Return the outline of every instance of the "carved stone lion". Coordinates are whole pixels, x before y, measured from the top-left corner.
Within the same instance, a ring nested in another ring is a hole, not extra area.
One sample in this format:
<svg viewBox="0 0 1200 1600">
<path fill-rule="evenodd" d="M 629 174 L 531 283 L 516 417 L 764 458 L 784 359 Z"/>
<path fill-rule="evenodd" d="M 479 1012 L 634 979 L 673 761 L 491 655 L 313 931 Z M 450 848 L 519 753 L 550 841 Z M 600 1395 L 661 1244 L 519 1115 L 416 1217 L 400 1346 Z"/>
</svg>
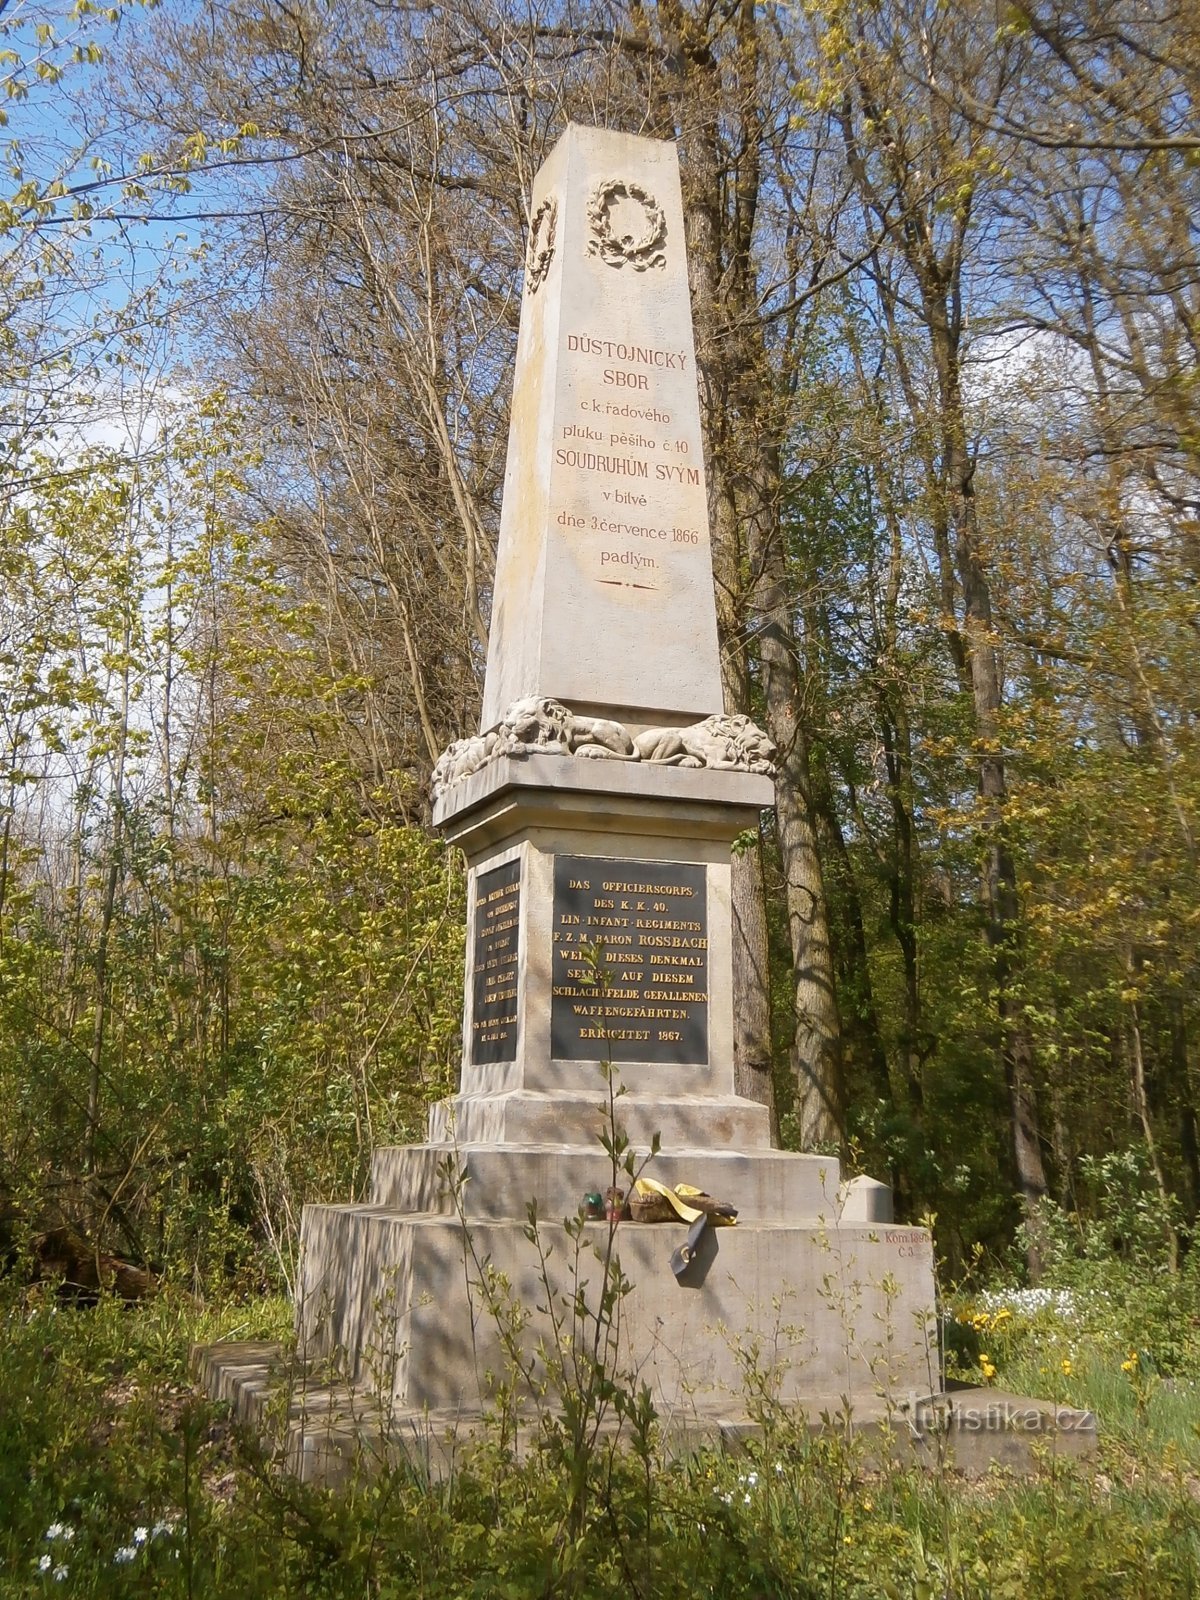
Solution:
<svg viewBox="0 0 1200 1600">
<path fill-rule="evenodd" d="M 689 727 L 649 729 L 638 735 L 634 742 L 640 759 L 648 762 L 722 770 L 739 770 L 773 776 L 776 748 L 768 736 L 742 713 L 729 716 L 715 715 Z"/>
<path fill-rule="evenodd" d="M 547 697 L 530 697 L 511 704 L 496 728 L 485 734 L 453 742 L 440 757 L 430 778 L 433 798 L 503 754 L 518 757 L 529 754 L 581 754 L 612 759 L 638 760 L 631 737 L 619 723 L 576 715 L 561 703 Z"/>
<path fill-rule="evenodd" d="M 484 766 L 494 753 L 494 734 L 476 736 L 452 742 L 438 759 L 431 776 L 431 792 L 435 799 L 446 789 Z"/>
<path fill-rule="evenodd" d="M 452 743 L 434 767 L 431 784 L 434 798 L 501 755 L 555 754 L 722 770 L 737 770 L 773 776 L 775 745 L 746 715 L 713 716 L 687 728 L 651 728 L 634 737 L 618 722 L 575 714 L 566 705 L 547 697 L 530 697 L 511 704 L 494 731 Z"/>
<path fill-rule="evenodd" d="M 634 741 L 623 725 L 613 720 L 574 716 L 571 734 L 572 751 L 582 756 L 631 760 L 639 759 L 634 747 Z"/>
<path fill-rule="evenodd" d="M 570 752 L 569 729 L 574 717 L 567 707 L 552 699 L 544 697 L 531 697 L 514 702 L 504 714 L 494 733 L 496 754 L 522 754 L 538 752 L 566 754 Z"/>
<path fill-rule="evenodd" d="M 546 753 L 578 753 L 591 756 L 637 758 L 631 737 L 622 725 L 614 721 L 591 718 L 574 713 L 557 701 L 542 697 L 518 701 L 507 710 L 497 730 L 497 754 Z"/>
</svg>

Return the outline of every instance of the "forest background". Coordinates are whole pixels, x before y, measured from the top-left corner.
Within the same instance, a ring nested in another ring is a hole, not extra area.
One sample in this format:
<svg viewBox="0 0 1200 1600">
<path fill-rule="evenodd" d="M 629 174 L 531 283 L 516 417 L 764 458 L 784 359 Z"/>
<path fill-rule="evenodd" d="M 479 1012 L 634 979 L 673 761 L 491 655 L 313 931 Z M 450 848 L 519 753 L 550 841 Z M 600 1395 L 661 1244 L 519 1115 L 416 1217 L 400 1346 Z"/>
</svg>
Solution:
<svg viewBox="0 0 1200 1600">
<path fill-rule="evenodd" d="M 302 1203 L 360 1192 L 372 1144 L 420 1137 L 427 1103 L 453 1089 L 459 1049 L 464 908 L 462 865 L 429 834 L 428 774 L 443 746 L 477 726 L 532 175 L 570 118 L 680 141 L 727 701 L 765 725 L 780 749 L 776 813 L 737 855 L 739 1088 L 771 1105 L 786 1146 L 833 1149 L 894 1185 L 903 1216 L 936 1215 L 939 1248 L 955 1272 L 1016 1247 L 1029 1274 L 1093 1236 L 1181 1264 L 1200 1205 L 1198 1133 L 1200 478 L 1200 18 L 1185 0 L 821 0 L 632 4 L 256 0 L 60 8 L 0 0 L 0 84 L 7 117 L 0 246 L 0 1202 L 7 1242 L 65 1261 L 106 1252 L 194 1287 L 291 1285 Z"/>
</svg>

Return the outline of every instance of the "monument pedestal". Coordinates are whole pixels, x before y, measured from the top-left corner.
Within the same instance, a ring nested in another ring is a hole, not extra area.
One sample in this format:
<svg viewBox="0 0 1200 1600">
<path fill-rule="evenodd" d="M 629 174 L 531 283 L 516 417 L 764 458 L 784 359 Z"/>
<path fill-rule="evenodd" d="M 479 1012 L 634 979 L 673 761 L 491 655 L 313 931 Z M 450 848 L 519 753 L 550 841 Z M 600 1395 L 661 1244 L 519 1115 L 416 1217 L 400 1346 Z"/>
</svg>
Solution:
<svg viewBox="0 0 1200 1600">
<path fill-rule="evenodd" d="M 930 1234 L 891 1225 L 889 1191 L 867 1182 L 842 1190 L 837 1159 L 771 1150 L 767 1109 L 733 1093 L 729 846 L 771 800 L 770 780 L 744 772 L 639 767 L 567 755 L 535 754 L 495 762 L 444 796 L 435 820 L 467 852 L 469 916 L 462 1093 L 432 1109 L 427 1145 L 376 1152 L 369 1205 L 307 1207 L 298 1316 L 304 1354 L 331 1359 L 399 1416 L 478 1417 L 511 1362 L 503 1341 L 513 1319 L 495 1314 L 496 1273 L 523 1312 L 526 1360 L 553 1336 L 543 1315 L 548 1290 L 572 1300 L 581 1281 L 595 1315 L 610 1224 L 585 1223 L 579 1252 L 561 1223 L 615 1181 L 604 1135 L 628 1137 L 636 1169 L 666 1185 L 691 1184 L 738 1208 L 737 1226 L 707 1229 L 691 1266 L 677 1279 L 668 1259 L 685 1234 L 683 1224 L 618 1223 L 612 1245 L 629 1288 L 620 1305 L 616 1373 L 649 1385 L 659 1415 L 677 1425 L 744 1415 L 747 1362 L 757 1363 L 778 1400 L 818 1411 L 845 1400 L 867 1412 L 939 1389 Z M 530 1206 L 537 1207 L 541 1251 L 529 1239 Z"/>
<path fill-rule="evenodd" d="M 815 1416 L 848 1410 L 856 1427 L 897 1420 L 882 1448 L 934 1459 L 948 1409 L 940 1392 L 931 1237 L 925 1229 L 892 1226 L 888 1190 L 864 1178 L 843 1188 L 836 1159 L 771 1150 L 766 1108 L 734 1094 L 730 866 L 733 843 L 774 800 L 771 742 L 743 716 L 724 716 L 703 453 L 676 150 L 667 143 L 570 126 L 535 180 L 480 734 L 451 744 L 434 769 L 435 824 L 467 853 L 469 922 L 461 1092 L 431 1111 L 427 1144 L 375 1152 L 370 1204 L 305 1207 L 297 1317 L 306 1386 L 290 1409 L 288 1460 L 302 1476 L 334 1477 L 365 1441 L 400 1444 L 437 1467 L 451 1439 L 476 1427 L 498 1384 L 519 1375 L 512 1402 L 552 1407 L 564 1370 L 597 1333 L 613 1381 L 647 1385 L 667 1431 L 689 1440 L 736 1437 L 749 1426 L 746 1385 Z M 679 1273 L 670 1262 L 682 1225 L 592 1221 L 564 1231 L 588 1193 L 630 1183 L 608 1155 L 627 1141 L 634 1168 L 669 1188 L 688 1183 L 738 1208 L 736 1227 L 708 1227 Z M 201 1353 L 202 1380 L 250 1420 L 261 1418 L 269 1358 L 259 1346 Z M 343 1379 L 313 1392 L 310 1376 L 328 1361 Z M 603 1302 L 605 1268 L 619 1263 L 621 1293 Z M 984 1413 L 976 1405 L 959 1431 L 964 1450 Z"/>
</svg>

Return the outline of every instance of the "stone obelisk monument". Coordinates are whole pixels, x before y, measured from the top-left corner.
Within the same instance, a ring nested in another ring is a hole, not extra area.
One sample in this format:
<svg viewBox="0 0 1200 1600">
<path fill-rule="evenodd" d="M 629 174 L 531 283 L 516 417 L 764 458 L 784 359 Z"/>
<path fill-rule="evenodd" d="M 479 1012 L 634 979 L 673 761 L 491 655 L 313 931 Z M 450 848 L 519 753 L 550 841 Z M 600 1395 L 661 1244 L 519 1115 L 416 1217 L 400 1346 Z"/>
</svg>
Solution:
<svg viewBox="0 0 1200 1600">
<path fill-rule="evenodd" d="M 662 1143 L 645 1170 L 663 1185 L 692 1184 L 738 1208 L 737 1226 L 708 1231 L 693 1265 L 679 1277 L 668 1262 L 683 1228 L 618 1222 L 617 1252 L 632 1289 L 622 1305 L 622 1361 L 650 1385 L 663 1415 L 705 1423 L 738 1416 L 743 1407 L 737 1343 L 770 1351 L 778 1396 L 818 1409 L 844 1396 L 865 1413 L 890 1396 L 937 1389 L 931 1242 L 926 1230 L 891 1226 L 887 1191 L 875 1184 L 840 1190 L 837 1160 L 772 1150 L 766 1109 L 733 1093 L 730 843 L 774 801 L 770 743 L 746 720 L 723 711 L 679 172 L 674 145 L 571 125 L 541 170 L 534 188 L 481 733 L 450 747 L 436 769 L 434 823 L 467 854 L 469 917 L 461 1093 L 432 1109 L 426 1145 L 375 1151 L 370 1204 L 306 1208 L 299 1322 L 308 1353 L 335 1354 L 360 1386 L 383 1379 L 390 1408 L 434 1431 L 487 1406 L 489 1374 L 505 1369 L 497 1328 L 481 1310 L 481 1263 L 502 1272 L 530 1314 L 529 1349 L 540 1337 L 534 1307 L 546 1297 L 524 1226 L 530 1201 L 549 1228 L 612 1180 L 600 1138 L 608 1123 L 606 1069 L 621 1081 L 615 1116 L 637 1151 Z"/>
</svg>

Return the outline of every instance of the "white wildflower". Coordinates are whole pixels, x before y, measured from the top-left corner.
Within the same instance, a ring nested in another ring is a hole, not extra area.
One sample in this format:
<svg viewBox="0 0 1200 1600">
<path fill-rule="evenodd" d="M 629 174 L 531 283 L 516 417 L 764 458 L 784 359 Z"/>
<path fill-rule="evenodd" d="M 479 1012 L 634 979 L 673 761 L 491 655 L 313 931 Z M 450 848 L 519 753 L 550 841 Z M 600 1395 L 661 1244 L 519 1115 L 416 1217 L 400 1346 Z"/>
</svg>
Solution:
<svg viewBox="0 0 1200 1600">
<path fill-rule="evenodd" d="M 149 1531 L 147 1527 L 143 1526 L 139 1526 L 134 1529 L 132 1537 L 135 1545 L 139 1546 L 145 1543 L 149 1536 Z"/>
<path fill-rule="evenodd" d="M 131 1545 L 119 1547 L 114 1554 L 113 1560 L 115 1564 L 126 1564 L 134 1560 L 137 1554 L 137 1548 Z"/>
<path fill-rule="evenodd" d="M 1052 1289 L 1040 1287 L 986 1292 L 979 1297 L 980 1306 L 990 1311 L 1002 1308 L 1009 1309 L 1015 1314 L 1031 1316 L 1041 1312 L 1049 1311 L 1067 1320 L 1074 1320 L 1078 1308 L 1076 1294 L 1070 1289 Z"/>
<path fill-rule="evenodd" d="M 40 1558 L 38 1565 L 38 1570 L 42 1572 L 48 1571 L 51 1566 L 51 1558 L 47 1553 Z"/>
<path fill-rule="evenodd" d="M 64 1565 L 59 1565 L 54 1570 L 53 1575 L 54 1581 L 62 1581 L 67 1578 L 69 1569 Z"/>
</svg>

